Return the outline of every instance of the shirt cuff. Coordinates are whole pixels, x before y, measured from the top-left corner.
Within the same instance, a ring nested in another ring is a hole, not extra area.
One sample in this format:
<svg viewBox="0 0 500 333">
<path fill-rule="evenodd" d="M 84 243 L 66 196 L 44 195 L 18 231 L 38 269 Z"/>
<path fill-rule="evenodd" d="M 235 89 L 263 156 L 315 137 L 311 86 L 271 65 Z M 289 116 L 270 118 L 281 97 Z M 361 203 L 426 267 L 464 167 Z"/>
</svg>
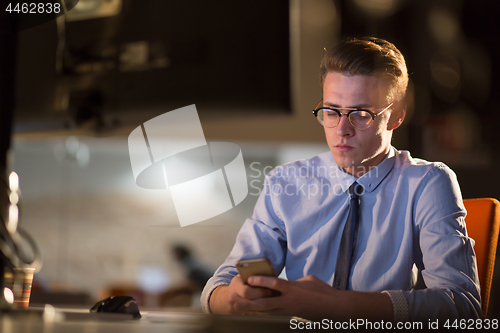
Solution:
<svg viewBox="0 0 500 333">
<path fill-rule="evenodd" d="M 393 310 L 394 316 L 393 321 L 394 323 L 401 322 L 407 322 L 409 319 L 409 310 L 407 301 L 402 290 L 391 290 L 389 291 L 381 291 L 384 293 L 388 294 L 391 300 L 393 306 Z"/>
<path fill-rule="evenodd" d="M 205 300 L 202 301 L 203 309 L 206 313 L 211 314 L 210 308 L 209 306 L 209 302 L 211 295 L 216 288 L 220 286 L 225 286 L 230 285 L 226 282 L 219 282 L 212 286 L 206 294 Z"/>
</svg>

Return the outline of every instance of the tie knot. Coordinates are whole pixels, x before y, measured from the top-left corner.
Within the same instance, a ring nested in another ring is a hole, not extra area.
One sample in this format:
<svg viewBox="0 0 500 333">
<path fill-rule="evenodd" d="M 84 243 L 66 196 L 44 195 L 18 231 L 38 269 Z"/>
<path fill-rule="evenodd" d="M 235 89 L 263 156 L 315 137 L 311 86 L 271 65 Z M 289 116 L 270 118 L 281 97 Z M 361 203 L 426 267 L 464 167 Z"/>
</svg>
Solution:
<svg viewBox="0 0 500 333">
<path fill-rule="evenodd" d="M 361 195 L 363 194 L 363 187 L 359 184 L 356 182 L 355 182 L 350 186 L 349 191 L 348 189 L 351 199 L 356 199 Z"/>
</svg>

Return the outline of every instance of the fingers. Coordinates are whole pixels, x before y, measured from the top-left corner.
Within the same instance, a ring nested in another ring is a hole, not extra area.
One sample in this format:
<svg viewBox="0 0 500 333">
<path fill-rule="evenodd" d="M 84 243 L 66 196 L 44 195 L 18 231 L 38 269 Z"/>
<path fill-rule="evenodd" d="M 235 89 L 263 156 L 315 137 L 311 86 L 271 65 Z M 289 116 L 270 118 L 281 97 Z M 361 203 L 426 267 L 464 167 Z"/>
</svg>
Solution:
<svg viewBox="0 0 500 333">
<path fill-rule="evenodd" d="M 263 276 L 259 276 L 255 275 L 257 276 L 251 276 L 248 280 L 248 284 L 252 286 L 253 287 L 260 287 L 267 288 L 278 291 L 283 292 L 286 288 L 289 282 L 289 281 L 281 279 L 275 277 Z"/>
<path fill-rule="evenodd" d="M 239 295 L 243 298 L 250 300 L 258 299 L 263 298 L 267 298 L 273 296 L 273 294 L 272 290 L 265 288 L 254 287 L 248 286 L 246 285 L 241 291 Z"/>
<path fill-rule="evenodd" d="M 249 278 L 248 283 L 252 289 L 269 288 L 282 294 L 278 297 L 273 297 L 253 299 L 245 299 L 235 304 L 236 311 L 243 314 L 258 314 L 279 315 L 293 315 L 304 316 L 300 314 L 309 314 L 313 311 L 319 310 L 314 307 L 321 298 L 323 303 L 325 299 L 334 299 L 336 291 L 333 287 L 314 276 L 310 275 L 295 281 L 290 281 L 268 276 L 253 276 Z"/>
<path fill-rule="evenodd" d="M 255 287 L 244 284 L 242 279 L 240 275 L 236 275 L 233 279 L 232 283 L 234 284 L 235 290 L 238 296 L 244 299 L 250 300 L 268 297 L 272 297 L 272 291 L 268 289 Z"/>
<path fill-rule="evenodd" d="M 268 298 L 262 298 L 251 300 L 241 299 L 233 305 L 236 312 L 243 314 L 265 314 L 263 313 L 271 314 L 272 312 L 280 310 L 282 308 L 280 299 L 275 297 Z"/>
</svg>

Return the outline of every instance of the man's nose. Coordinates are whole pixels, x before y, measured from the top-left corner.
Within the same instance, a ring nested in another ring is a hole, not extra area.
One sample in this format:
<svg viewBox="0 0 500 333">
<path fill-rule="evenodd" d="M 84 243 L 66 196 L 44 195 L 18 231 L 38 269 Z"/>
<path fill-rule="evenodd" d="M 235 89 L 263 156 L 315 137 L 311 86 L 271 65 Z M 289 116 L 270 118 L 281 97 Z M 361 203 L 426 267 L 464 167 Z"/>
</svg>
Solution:
<svg viewBox="0 0 500 333">
<path fill-rule="evenodd" d="M 343 114 L 340 118 L 339 123 L 337 126 L 337 132 L 339 136 L 352 136 L 354 133 L 354 128 L 350 122 L 347 116 Z"/>
</svg>

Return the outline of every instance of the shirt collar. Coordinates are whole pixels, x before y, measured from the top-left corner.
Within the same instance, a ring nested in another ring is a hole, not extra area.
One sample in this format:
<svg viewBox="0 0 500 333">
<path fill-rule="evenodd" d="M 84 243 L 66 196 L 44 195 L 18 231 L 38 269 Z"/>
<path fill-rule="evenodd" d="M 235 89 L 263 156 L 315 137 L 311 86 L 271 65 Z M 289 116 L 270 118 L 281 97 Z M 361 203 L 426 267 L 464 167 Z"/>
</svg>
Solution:
<svg viewBox="0 0 500 333">
<path fill-rule="evenodd" d="M 356 181 L 368 192 L 372 192 L 382 181 L 388 174 L 392 169 L 395 163 L 395 152 L 393 147 L 391 145 L 389 152 L 383 161 L 374 168 L 367 173 L 361 177 Z"/>
<path fill-rule="evenodd" d="M 395 149 L 391 146 L 389 152 L 383 161 L 374 168 L 359 178 L 357 178 L 347 173 L 340 167 L 336 164 L 333 158 L 332 159 L 335 166 L 339 169 L 338 176 L 338 183 L 341 188 L 345 193 L 353 183 L 357 181 L 361 185 L 363 186 L 364 190 L 368 192 L 372 192 L 382 181 L 388 174 L 392 169 L 395 163 Z"/>
</svg>

